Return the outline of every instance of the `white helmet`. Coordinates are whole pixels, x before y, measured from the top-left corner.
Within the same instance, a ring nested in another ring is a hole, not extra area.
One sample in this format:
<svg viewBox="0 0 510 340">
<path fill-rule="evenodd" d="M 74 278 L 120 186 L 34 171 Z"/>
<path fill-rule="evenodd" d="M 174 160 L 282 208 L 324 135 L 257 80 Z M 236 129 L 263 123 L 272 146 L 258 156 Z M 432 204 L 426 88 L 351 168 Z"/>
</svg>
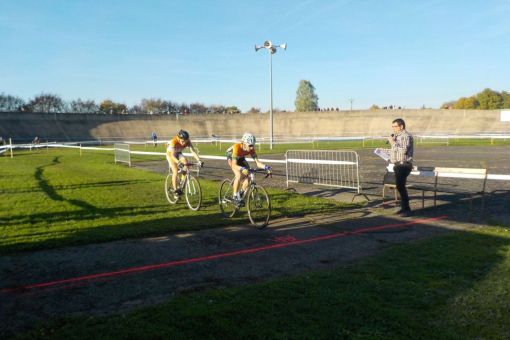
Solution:
<svg viewBox="0 0 510 340">
<path fill-rule="evenodd" d="M 242 137 L 242 142 L 248 145 L 254 145 L 256 143 L 256 139 L 254 135 L 250 133 L 244 133 L 244 135 Z"/>
</svg>

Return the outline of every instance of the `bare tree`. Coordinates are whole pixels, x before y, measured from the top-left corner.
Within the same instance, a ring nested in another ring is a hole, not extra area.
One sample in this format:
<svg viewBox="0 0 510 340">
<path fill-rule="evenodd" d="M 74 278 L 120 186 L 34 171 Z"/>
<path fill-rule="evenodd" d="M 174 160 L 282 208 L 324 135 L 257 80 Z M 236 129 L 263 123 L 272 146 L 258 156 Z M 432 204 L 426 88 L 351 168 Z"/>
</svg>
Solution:
<svg viewBox="0 0 510 340">
<path fill-rule="evenodd" d="M 192 114 L 204 114 L 207 112 L 207 108 L 204 104 L 198 103 L 193 103 L 191 104 L 190 105 L 190 110 Z"/>
<path fill-rule="evenodd" d="M 223 114 L 225 111 L 225 107 L 222 105 L 213 105 L 208 108 L 208 113 L 217 114 Z"/>
<path fill-rule="evenodd" d="M 71 101 L 69 105 L 70 107 L 71 112 L 78 113 L 97 113 L 99 110 L 99 106 L 92 100 L 87 100 L 83 101 L 79 98 L 76 100 Z"/>
<path fill-rule="evenodd" d="M 59 96 L 52 94 L 45 94 L 43 93 L 29 101 L 24 107 L 25 111 L 34 112 L 39 112 L 56 113 L 63 112 L 65 104 L 63 100 Z"/>
<path fill-rule="evenodd" d="M 25 104 L 23 99 L 11 95 L 7 95 L 1 92 L 0 97 L 0 112 L 16 112 L 21 110 L 24 104 Z"/>
</svg>

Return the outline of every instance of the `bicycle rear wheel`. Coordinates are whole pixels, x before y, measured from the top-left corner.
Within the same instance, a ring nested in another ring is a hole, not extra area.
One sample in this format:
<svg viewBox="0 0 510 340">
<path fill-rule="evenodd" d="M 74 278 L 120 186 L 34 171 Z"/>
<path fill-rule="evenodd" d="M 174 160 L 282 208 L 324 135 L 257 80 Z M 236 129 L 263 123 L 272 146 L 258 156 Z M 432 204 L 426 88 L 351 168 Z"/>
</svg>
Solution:
<svg viewBox="0 0 510 340">
<path fill-rule="evenodd" d="M 202 196 L 201 187 L 199 181 L 195 177 L 189 176 L 189 179 L 186 184 L 185 189 L 185 195 L 188 207 L 192 210 L 196 211 L 200 209 L 202 201 Z"/>
<path fill-rule="evenodd" d="M 234 204 L 232 196 L 233 196 L 232 189 L 232 184 L 231 180 L 225 179 L 220 186 L 218 198 L 219 202 L 220 209 L 222 214 L 225 218 L 229 218 L 234 216 L 237 210 L 238 210 Z"/>
<path fill-rule="evenodd" d="M 170 174 L 166 177 L 165 184 L 165 194 L 167 199 L 170 204 L 174 204 L 178 201 L 179 197 L 179 195 L 175 194 L 173 189 L 172 180 L 173 175 L 171 174 Z"/>
<path fill-rule="evenodd" d="M 249 218 L 252 224 L 256 227 L 260 229 L 265 228 L 268 224 L 270 218 L 271 210 L 271 204 L 269 196 L 265 188 L 259 185 L 256 185 L 251 188 L 247 194 L 247 207 Z"/>
</svg>

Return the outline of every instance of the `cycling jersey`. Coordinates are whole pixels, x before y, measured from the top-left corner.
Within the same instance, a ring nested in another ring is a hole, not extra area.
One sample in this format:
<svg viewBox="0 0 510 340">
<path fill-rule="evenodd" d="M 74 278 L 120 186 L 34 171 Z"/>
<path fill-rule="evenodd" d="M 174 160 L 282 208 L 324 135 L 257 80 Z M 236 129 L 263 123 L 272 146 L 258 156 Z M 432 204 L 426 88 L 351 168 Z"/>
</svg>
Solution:
<svg viewBox="0 0 510 340">
<path fill-rule="evenodd" d="M 229 160 L 236 159 L 238 162 L 238 164 L 244 162 L 247 155 L 250 155 L 253 159 L 257 158 L 255 148 L 251 148 L 251 149 L 247 151 L 242 148 L 243 143 L 237 143 L 232 146 L 226 151 L 227 159 L 231 159 Z"/>
<path fill-rule="evenodd" d="M 183 153 L 181 152 L 187 147 L 191 147 L 191 143 L 190 140 L 185 141 L 184 144 L 181 144 L 178 136 L 176 136 L 172 138 L 172 139 L 168 144 L 167 148 L 167 152 L 175 154 Z"/>
</svg>

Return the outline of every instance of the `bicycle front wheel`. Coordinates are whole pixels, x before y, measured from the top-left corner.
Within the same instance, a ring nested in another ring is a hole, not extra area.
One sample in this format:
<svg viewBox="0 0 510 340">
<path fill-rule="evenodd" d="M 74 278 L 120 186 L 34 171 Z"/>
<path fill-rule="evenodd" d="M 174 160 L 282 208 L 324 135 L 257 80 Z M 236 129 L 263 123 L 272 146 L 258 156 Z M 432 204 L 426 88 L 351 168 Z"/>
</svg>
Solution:
<svg viewBox="0 0 510 340">
<path fill-rule="evenodd" d="M 189 176 L 188 180 L 185 187 L 185 195 L 188 207 L 192 210 L 196 211 L 200 209 L 202 201 L 202 196 L 201 187 L 199 181 L 195 177 Z"/>
<path fill-rule="evenodd" d="M 229 218 L 234 216 L 237 210 L 236 206 L 235 206 L 233 201 L 232 184 L 231 180 L 225 179 L 220 186 L 218 199 L 220 208 L 222 214 L 225 218 Z"/>
<path fill-rule="evenodd" d="M 165 184 L 165 194 L 167 199 L 170 204 L 174 204 L 178 201 L 179 197 L 178 195 L 174 193 L 173 189 L 172 180 L 172 174 L 170 174 L 166 177 Z"/>
<path fill-rule="evenodd" d="M 265 188 L 259 185 L 254 185 L 249 191 L 247 195 L 247 208 L 250 221 L 255 226 L 260 229 L 264 228 L 268 225 L 270 217 L 271 211 L 271 204 L 269 196 Z"/>
</svg>

